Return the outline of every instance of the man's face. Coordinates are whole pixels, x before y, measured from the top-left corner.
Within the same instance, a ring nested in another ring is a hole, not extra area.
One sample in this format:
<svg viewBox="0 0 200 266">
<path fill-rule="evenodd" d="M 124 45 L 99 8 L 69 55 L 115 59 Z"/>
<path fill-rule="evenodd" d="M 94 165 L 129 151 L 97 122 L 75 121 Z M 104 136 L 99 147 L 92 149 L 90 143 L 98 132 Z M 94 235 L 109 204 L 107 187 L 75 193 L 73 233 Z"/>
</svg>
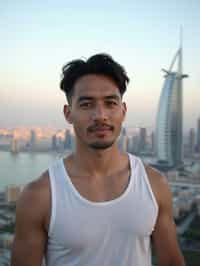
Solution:
<svg viewBox="0 0 200 266">
<path fill-rule="evenodd" d="M 104 75 L 88 74 L 78 79 L 74 86 L 74 92 L 72 97 L 72 101 L 70 106 L 65 105 L 64 110 L 65 117 L 67 121 L 73 124 L 75 132 L 79 142 L 94 149 L 105 149 L 111 147 L 116 140 L 120 133 L 122 123 L 124 119 L 126 111 L 126 105 L 122 101 L 120 93 L 114 81 Z"/>
</svg>

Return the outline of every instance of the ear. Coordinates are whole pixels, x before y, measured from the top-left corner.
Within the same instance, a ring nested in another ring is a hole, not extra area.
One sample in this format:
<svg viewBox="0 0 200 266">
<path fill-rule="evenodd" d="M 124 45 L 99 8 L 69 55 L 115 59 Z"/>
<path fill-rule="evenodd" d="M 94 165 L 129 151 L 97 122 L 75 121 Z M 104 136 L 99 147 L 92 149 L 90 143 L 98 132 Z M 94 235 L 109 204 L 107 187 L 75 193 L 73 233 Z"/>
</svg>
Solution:
<svg viewBox="0 0 200 266">
<path fill-rule="evenodd" d="M 71 109 L 70 105 L 64 105 L 63 110 L 64 116 L 67 122 L 71 124 L 72 124 L 72 120 Z"/>
<path fill-rule="evenodd" d="M 122 104 L 123 120 L 124 120 L 126 115 L 127 109 L 126 103 L 124 101 Z"/>
</svg>

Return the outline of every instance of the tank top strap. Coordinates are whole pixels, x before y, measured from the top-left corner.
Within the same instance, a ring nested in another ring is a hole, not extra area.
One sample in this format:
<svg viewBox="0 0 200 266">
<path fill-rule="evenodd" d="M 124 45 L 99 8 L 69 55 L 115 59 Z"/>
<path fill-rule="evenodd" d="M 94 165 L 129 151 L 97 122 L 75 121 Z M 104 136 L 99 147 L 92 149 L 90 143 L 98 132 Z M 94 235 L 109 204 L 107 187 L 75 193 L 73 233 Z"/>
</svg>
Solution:
<svg viewBox="0 0 200 266">
<path fill-rule="evenodd" d="M 57 209 L 57 205 L 62 191 L 66 185 L 65 176 L 63 173 L 63 160 L 62 158 L 57 160 L 51 165 L 50 165 L 48 170 L 49 174 L 50 185 L 51 197 L 51 213 L 49 227 L 48 235 L 50 235 L 52 232 L 55 221 Z"/>
<path fill-rule="evenodd" d="M 156 212 L 158 212 L 158 204 L 153 191 L 151 187 L 151 186 L 148 175 L 147 174 L 144 163 L 143 162 L 139 157 L 132 155 L 131 158 L 133 159 L 131 159 L 133 167 L 133 172 L 135 180 L 134 179 L 135 189 L 142 190 L 143 188 L 147 189 L 150 195 L 156 209 Z"/>
</svg>

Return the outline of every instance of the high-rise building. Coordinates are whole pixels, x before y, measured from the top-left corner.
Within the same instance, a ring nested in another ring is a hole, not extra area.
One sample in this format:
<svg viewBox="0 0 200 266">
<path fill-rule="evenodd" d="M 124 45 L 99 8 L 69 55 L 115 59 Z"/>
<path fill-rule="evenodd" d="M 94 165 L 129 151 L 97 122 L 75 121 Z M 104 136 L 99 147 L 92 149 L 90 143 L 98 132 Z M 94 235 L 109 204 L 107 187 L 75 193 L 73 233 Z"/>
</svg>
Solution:
<svg viewBox="0 0 200 266">
<path fill-rule="evenodd" d="M 132 136 L 132 153 L 138 155 L 139 153 L 139 136 L 140 135 L 136 134 Z"/>
<path fill-rule="evenodd" d="M 30 146 L 31 150 L 34 149 L 34 148 L 36 144 L 36 137 L 37 139 L 35 130 L 31 130 L 30 142 Z"/>
<path fill-rule="evenodd" d="M 146 148 L 146 143 L 147 145 L 146 141 L 147 139 L 146 128 L 140 128 L 139 137 L 139 152 L 144 152 Z"/>
<path fill-rule="evenodd" d="M 118 140 L 118 146 L 121 151 L 127 151 L 128 141 L 128 137 L 126 133 L 126 129 L 124 128 L 122 128 L 120 136 Z"/>
<path fill-rule="evenodd" d="M 56 135 L 53 135 L 52 138 L 52 149 L 55 150 L 57 149 L 57 140 Z"/>
<path fill-rule="evenodd" d="M 16 202 L 21 192 L 22 188 L 21 186 L 13 185 L 9 185 L 8 187 L 7 185 L 6 194 L 6 198 L 7 202 Z"/>
<path fill-rule="evenodd" d="M 71 131 L 67 129 L 65 133 L 64 145 L 64 149 L 71 150 L 72 148 L 72 140 L 70 132 Z"/>
<path fill-rule="evenodd" d="M 127 152 L 132 153 L 133 153 L 133 145 L 132 138 L 133 137 L 129 136 L 127 138 Z"/>
<path fill-rule="evenodd" d="M 151 149 L 154 154 L 155 151 L 155 135 L 153 131 L 151 134 Z"/>
<path fill-rule="evenodd" d="M 197 152 L 200 153 L 200 119 L 199 117 L 197 124 Z"/>
<path fill-rule="evenodd" d="M 19 152 L 18 139 L 16 138 L 15 137 L 14 135 L 11 143 L 11 152 L 14 153 L 18 153 Z"/>
<path fill-rule="evenodd" d="M 191 128 L 189 132 L 189 146 L 188 144 L 189 148 L 189 154 L 192 155 L 195 153 L 195 132 L 194 128 Z"/>
<path fill-rule="evenodd" d="M 182 110 L 183 106 L 182 101 L 182 92 L 183 94 L 182 82 L 183 78 L 188 76 L 182 74 L 182 45 L 181 45 L 174 57 L 168 70 L 163 70 L 165 73 L 165 79 L 160 98 L 158 110 L 157 114 L 156 127 L 156 138 L 155 136 L 156 153 L 158 162 L 162 163 L 169 166 L 177 166 L 181 165 L 183 160 L 182 149 L 183 136 L 182 129 L 183 111 Z M 177 60 L 177 70 L 172 70 Z"/>
</svg>

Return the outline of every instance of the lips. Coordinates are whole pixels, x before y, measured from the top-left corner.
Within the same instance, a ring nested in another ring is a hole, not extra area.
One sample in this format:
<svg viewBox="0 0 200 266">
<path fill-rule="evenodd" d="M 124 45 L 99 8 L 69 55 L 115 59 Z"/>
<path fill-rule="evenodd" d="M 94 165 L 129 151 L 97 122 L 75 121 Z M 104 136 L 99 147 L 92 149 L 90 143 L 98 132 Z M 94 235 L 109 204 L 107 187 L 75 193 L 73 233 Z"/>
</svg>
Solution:
<svg viewBox="0 0 200 266">
<path fill-rule="evenodd" d="M 110 135 L 111 131 L 110 129 L 106 128 L 107 129 L 103 128 L 99 128 L 94 131 L 93 132 L 94 135 L 98 138 L 105 138 L 105 137 Z"/>
<path fill-rule="evenodd" d="M 103 127 L 104 128 L 97 128 L 93 131 L 101 131 L 99 132 L 110 131 L 111 129 L 112 128 L 107 128 Z"/>
<path fill-rule="evenodd" d="M 91 132 L 103 132 L 101 133 L 106 132 L 113 130 L 113 127 L 111 126 L 94 126 L 87 129 Z"/>
</svg>

